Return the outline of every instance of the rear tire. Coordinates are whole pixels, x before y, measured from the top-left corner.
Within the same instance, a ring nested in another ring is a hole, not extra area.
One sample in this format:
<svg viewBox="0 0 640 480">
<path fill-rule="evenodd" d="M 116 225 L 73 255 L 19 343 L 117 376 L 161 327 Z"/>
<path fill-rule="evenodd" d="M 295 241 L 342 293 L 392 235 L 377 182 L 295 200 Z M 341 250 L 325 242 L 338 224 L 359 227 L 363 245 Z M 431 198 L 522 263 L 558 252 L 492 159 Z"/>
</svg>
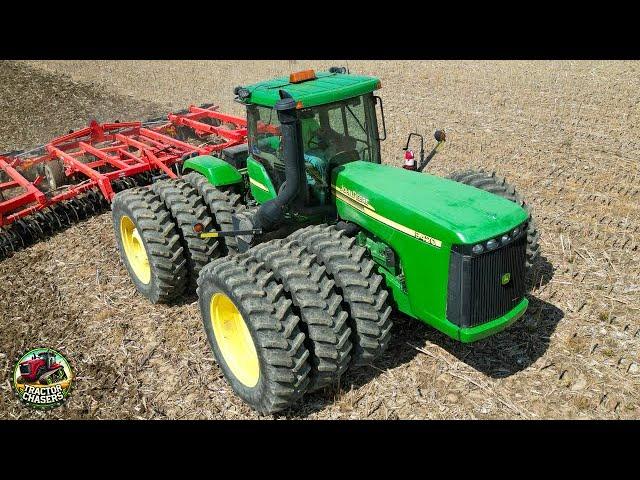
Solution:
<svg viewBox="0 0 640 480">
<path fill-rule="evenodd" d="M 200 238 L 199 234 L 195 232 L 194 227 L 197 223 L 203 224 L 204 232 L 212 228 L 213 221 L 200 195 L 191 185 L 182 179 L 171 179 L 159 181 L 153 184 L 151 188 L 164 202 L 177 226 L 185 253 L 189 278 L 187 289 L 188 293 L 192 293 L 196 291 L 198 277 L 202 268 L 212 260 L 220 256 L 219 242 L 214 238 Z"/>
<path fill-rule="evenodd" d="M 522 196 L 517 193 L 515 188 L 505 180 L 505 178 L 497 175 L 496 172 L 487 172 L 483 170 L 467 170 L 462 172 L 454 172 L 448 176 L 449 179 L 498 195 L 519 205 L 527 212 L 528 216 L 527 220 L 528 224 L 527 232 L 526 269 L 530 270 L 540 253 L 539 236 L 531 209 Z"/>
<path fill-rule="evenodd" d="M 307 347 L 311 355 L 311 369 L 309 390 L 313 391 L 337 383 L 341 376 L 348 368 L 351 358 L 352 344 L 350 340 L 351 331 L 348 321 L 348 315 L 341 307 L 341 298 L 335 291 L 335 282 L 329 279 L 325 267 L 316 262 L 316 256 L 303 247 L 289 243 L 285 238 L 264 243 L 252 248 L 249 253 L 261 262 L 274 273 L 275 279 L 284 286 L 294 305 L 294 311 L 301 319 L 307 339 Z"/>
<path fill-rule="evenodd" d="M 367 365 L 380 357 L 387 347 L 390 338 L 393 323 L 390 317 L 391 309 L 387 302 L 388 293 L 382 286 L 383 278 L 374 271 L 374 261 L 365 258 L 365 249 L 355 245 L 355 238 L 347 238 L 343 232 L 333 226 L 325 225 L 316 225 L 299 230 L 291 234 L 288 238 L 315 254 L 319 263 L 325 266 L 329 275 L 335 282 L 338 293 L 343 297 L 342 308 L 349 313 L 353 344 L 352 361 L 353 365 Z"/>
<path fill-rule="evenodd" d="M 171 303 L 183 294 L 187 278 L 186 261 L 177 228 L 160 197 L 147 188 L 138 187 L 115 194 L 112 204 L 112 214 L 116 240 L 121 258 L 137 290 L 153 303 Z M 125 247 L 127 239 L 123 237 L 123 223 L 127 224 L 131 221 L 144 248 L 149 268 L 149 278 L 139 276 L 130 260 Z"/>
<path fill-rule="evenodd" d="M 290 407 L 305 394 L 309 383 L 309 352 L 304 344 L 305 335 L 299 328 L 300 319 L 291 311 L 291 300 L 287 299 L 280 284 L 275 281 L 273 275 L 251 256 L 245 254 L 216 260 L 207 265 L 201 272 L 198 283 L 198 300 L 207 338 L 222 371 L 235 393 L 254 409 L 262 413 L 273 413 Z M 230 301 L 236 313 L 227 313 L 225 319 L 217 306 L 217 301 L 224 301 L 228 307 Z M 257 355 L 258 373 L 256 378 L 252 356 Z M 240 340 L 234 339 L 237 330 L 244 330 L 245 334 L 239 336 Z M 230 322 L 240 325 L 227 327 Z"/>
<path fill-rule="evenodd" d="M 244 210 L 245 206 L 241 203 L 241 199 L 240 195 L 227 191 L 223 191 L 217 188 L 213 185 L 202 175 L 196 172 L 192 172 L 182 177 L 194 187 L 203 198 L 214 220 L 215 228 L 222 231 L 226 231 L 233 230 L 232 215 Z M 219 237 L 219 241 L 223 244 L 223 255 L 234 255 L 238 253 L 237 238 L 233 236 Z"/>
</svg>

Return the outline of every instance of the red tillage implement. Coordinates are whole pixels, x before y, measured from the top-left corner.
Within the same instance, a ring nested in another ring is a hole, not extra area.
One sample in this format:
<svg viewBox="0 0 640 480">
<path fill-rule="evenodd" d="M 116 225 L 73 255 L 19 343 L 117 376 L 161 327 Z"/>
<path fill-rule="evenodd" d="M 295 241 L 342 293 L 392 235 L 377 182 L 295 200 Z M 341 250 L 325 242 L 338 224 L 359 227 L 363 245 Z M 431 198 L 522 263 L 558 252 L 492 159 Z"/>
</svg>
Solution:
<svg viewBox="0 0 640 480">
<path fill-rule="evenodd" d="M 204 105 L 200 107 L 191 106 L 188 110 L 170 115 L 166 118 L 139 122 L 99 124 L 93 120 L 88 127 L 57 138 L 45 145 L 29 151 L 0 155 L 0 259 L 15 251 L 87 217 L 106 210 L 116 192 L 130 187 L 150 184 L 156 176 L 177 177 L 182 160 L 194 154 L 211 154 L 232 146 L 246 142 L 246 120 L 218 112 L 217 107 Z"/>
</svg>

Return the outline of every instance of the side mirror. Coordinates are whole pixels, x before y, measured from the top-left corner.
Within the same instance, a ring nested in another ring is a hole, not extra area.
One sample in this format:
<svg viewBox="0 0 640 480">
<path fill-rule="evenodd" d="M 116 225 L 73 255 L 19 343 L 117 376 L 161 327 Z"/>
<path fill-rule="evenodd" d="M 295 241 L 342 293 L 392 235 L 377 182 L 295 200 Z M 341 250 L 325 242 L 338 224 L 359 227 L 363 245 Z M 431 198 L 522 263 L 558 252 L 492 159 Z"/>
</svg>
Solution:
<svg viewBox="0 0 640 480">
<path fill-rule="evenodd" d="M 380 132 L 378 130 L 378 141 L 382 141 L 386 140 L 387 136 L 385 120 L 384 114 L 383 103 L 381 97 L 377 96 L 372 97 L 374 98 L 375 103 L 380 105 L 380 110 L 383 129 L 383 137 L 380 136 Z"/>
</svg>

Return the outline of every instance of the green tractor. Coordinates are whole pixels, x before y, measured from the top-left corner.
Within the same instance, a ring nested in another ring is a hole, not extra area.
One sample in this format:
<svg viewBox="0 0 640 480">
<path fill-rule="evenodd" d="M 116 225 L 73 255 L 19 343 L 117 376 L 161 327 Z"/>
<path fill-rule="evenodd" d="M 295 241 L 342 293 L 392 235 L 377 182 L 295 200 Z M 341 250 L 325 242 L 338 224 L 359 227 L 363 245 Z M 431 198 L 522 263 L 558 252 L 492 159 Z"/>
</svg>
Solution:
<svg viewBox="0 0 640 480">
<path fill-rule="evenodd" d="M 445 139 L 444 132 L 436 132 L 437 146 L 426 158 L 420 147 L 420 163 L 411 170 L 381 164 L 380 141 L 386 137 L 382 100 L 373 93 L 382 86 L 377 78 L 353 75 L 338 67 L 320 73 L 310 70 L 235 89 L 236 100 L 246 106 L 248 143 L 222 151 L 221 157 L 195 156 L 184 161 L 182 178 L 155 181 L 150 188 L 133 188 L 117 194 L 112 205 L 114 226 L 121 257 L 137 289 L 153 302 L 170 303 L 196 291 L 206 334 L 218 364 L 236 393 L 253 408 L 267 414 L 288 408 L 306 393 L 334 384 L 349 367 L 373 363 L 384 352 L 392 334 L 392 308 L 421 321 L 462 342 L 472 342 L 501 331 L 521 317 L 527 308 L 525 275 L 539 252 L 538 237 L 528 206 L 503 178 L 483 171 L 464 171 L 445 178 L 420 173 Z"/>
</svg>

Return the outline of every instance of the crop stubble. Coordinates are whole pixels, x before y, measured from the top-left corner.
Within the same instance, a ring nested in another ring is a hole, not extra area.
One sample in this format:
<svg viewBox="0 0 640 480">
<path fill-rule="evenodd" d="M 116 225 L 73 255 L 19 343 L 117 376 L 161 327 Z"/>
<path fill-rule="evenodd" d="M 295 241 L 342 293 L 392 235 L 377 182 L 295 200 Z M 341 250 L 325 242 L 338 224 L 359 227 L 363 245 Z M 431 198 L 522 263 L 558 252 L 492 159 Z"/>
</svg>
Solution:
<svg viewBox="0 0 640 480">
<path fill-rule="evenodd" d="M 462 345 L 413 320 L 399 317 L 387 355 L 374 365 L 348 373 L 339 388 L 314 394 L 285 416 L 315 418 L 640 418 L 640 255 L 639 251 L 640 63 L 631 62 L 347 62 L 352 71 L 381 77 L 389 140 L 383 143 L 384 162 L 399 164 L 406 133 L 413 130 L 429 134 L 438 127 L 447 129 L 447 145 L 429 169 L 438 175 L 464 168 L 496 169 L 529 198 L 541 230 L 544 259 L 538 266 L 529 312 L 511 329 L 475 345 Z M 75 226 L 0 263 L 0 418 L 254 418 L 258 417 L 234 395 L 211 357 L 193 297 L 178 307 L 152 306 L 136 293 L 118 259 L 108 213 Z M 0 64 L 0 150 L 30 147 L 84 124 L 93 116 L 102 121 L 148 118 L 192 103 L 215 102 L 225 111 L 241 115 L 241 107 L 232 101 L 232 86 L 309 67 L 326 67 L 341 62 L 119 62 L 48 61 Z M 63 407 L 46 413 L 28 411 L 10 394 L 9 373 L 17 355 L 38 344 L 58 348 L 68 355 L 79 377 L 72 397 Z"/>
</svg>

